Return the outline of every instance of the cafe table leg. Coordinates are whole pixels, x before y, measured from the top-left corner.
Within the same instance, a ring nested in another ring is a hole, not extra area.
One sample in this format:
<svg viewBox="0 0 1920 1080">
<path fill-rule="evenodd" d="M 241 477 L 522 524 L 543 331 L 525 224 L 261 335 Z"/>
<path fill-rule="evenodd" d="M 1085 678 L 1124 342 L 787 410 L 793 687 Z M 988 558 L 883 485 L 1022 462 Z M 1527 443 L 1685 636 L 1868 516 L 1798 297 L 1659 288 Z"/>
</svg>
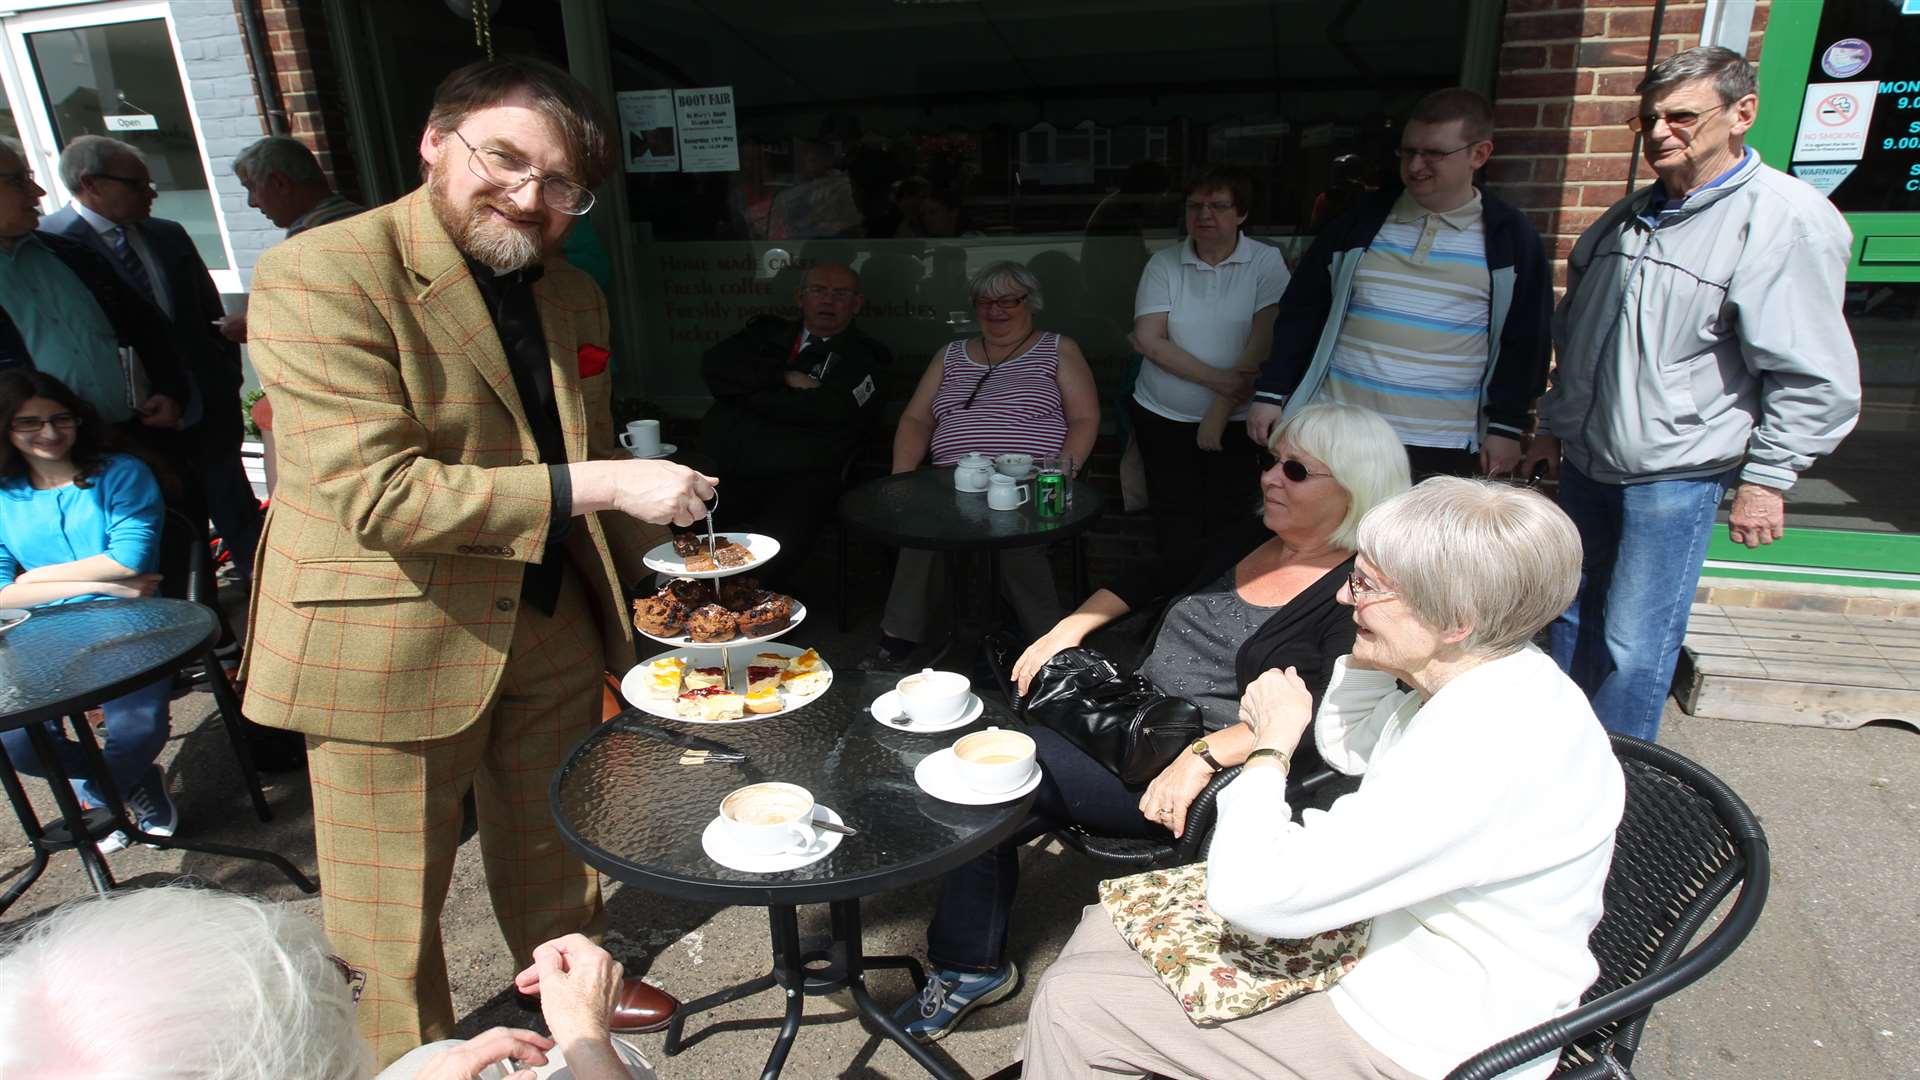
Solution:
<svg viewBox="0 0 1920 1080">
<path fill-rule="evenodd" d="M 28 725 L 26 731 L 41 762 L 54 799 L 75 844 L 75 849 L 96 892 L 104 894 L 117 887 L 105 859 L 91 839 L 80 804 L 58 755 L 52 737 L 43 724 Z M 83 739 L 83 746 L 92 746 L 91 731 L 85 714 L 69 717 L 70 722 Z M 104 773 L 104 767 L 97 763 L 98 753 L 96 746 L 94 758 L 88 760 Z M 111 792 L 112 785 L 108 783 L 102 787 Z"/>
<path fill-rule="evenodd" d="M 966 617 L 964 573 L 966 568 L 966 557 L 964 553 L 949 551 L 944 554 L 948 592 L 948 628 L 947 639 L 926 663 L 927 667 L 939 667 L 942 661 L 954 650 L 962 635 Z"/>
<path fill-rule="evenodd" d="M 917 960 L 902 956 L 864 957 L 859 900 L 842 900 L 831 903 L 832 932 L 836 951 L 844 956 L 846 986 L 858 1010 L 886 1036 L 898 1045 L 919 1065 L 938 1080 L 966 1080 L 965 1075 L 955 1070 L 914 1039 L 893 1019 L 892 1012 L 873 1001 L 865 983 L 865 970 L 871 968 L 903 968 L 909 971 L 917 989 L 925 984 L 925 975 Z"/>
<path fill-rule="evenodd" d="M 42 842 L 43 830 L 21 783 L 18 774 L 4 748 L 0 748 L 0 785 L 4 786 L 25 835 L 33 852 L 32 864 L 11 884 L 4 895 L 0 897 L 0 913 L 4 913 L 43 873 L 49 861 L 49 856 Z"/>
</svg>

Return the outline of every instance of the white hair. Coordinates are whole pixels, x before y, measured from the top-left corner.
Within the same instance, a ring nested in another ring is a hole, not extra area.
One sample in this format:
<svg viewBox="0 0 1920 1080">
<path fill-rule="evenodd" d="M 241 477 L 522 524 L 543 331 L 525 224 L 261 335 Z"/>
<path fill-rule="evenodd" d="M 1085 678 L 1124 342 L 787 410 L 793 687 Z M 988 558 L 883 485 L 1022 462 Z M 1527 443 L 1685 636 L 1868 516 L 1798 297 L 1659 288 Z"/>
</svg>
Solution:
<svg viewBox="0 0 1920 1080">
<path fill-rule="evenodd" d="M 974 274 L 969 283 L 970 295 L 975 300 L 1017 292 L 1025 294 L 1025 305 L 1030 312 L 1038 313 L 1044 307 L 1040 280 L 1025 266 L 1009 259 L 990 264 Z"/>
<path fill-rule="evenodd" d="M 252 183 L 278 173 L 295 186 L 328 186 L 328 179 L 311 150 L 297 139 L 287 136 L 266 136 L 249 145 L 236 155 L 231 166 L 234 174 L 245 183 Z"/>
<path fill-rule="evenodd" d="M 122 891 L 69 902 L 16 934 L 0 961 L 0 1074 L 48 1079 L 149 1080 L 159 1077 L 190 1077 L 194 1080 L 365 1080 L 375 1070 L 371 1048 L 357 1035 L 353 997 L 321 930 L 312 920 L 282 905 L 203 888 L 166 886 Z"/>
<path fill-rule="evenodd" d="M 1377 507 L 1361 524 L 1358 550 L 1414 614 L 1434 630 L 1468 629 L 1460 648 L 1472 655 L 1495 658 L 1518 650 L 1572 602 L 1581 579 L 1582 545 L 1576 526 L 1555 503 L 1536 492 L 1512 484 L 1454 477 L 1433 477 Z"/>
<path fill-rule="evenodd" d="M 63 149 L 58 164 L 58 172 L 62 183 L 69 192 L 77 191 L 86 177 L 110 173 L 116 158 L 129 157 L 137 161 L 145 161 L 138 150 L 126 142 L 99 135 L 83 135 L 75 138 Z"/>
<path fill-rule="evenodd" d="M 1336 547 L 1355 550 L 1361 520 L 1378 504 L 1409 489 L 1410 469 L 1405 449 L 1393 428 L 1379 414 L 1358 405 L 1326 402 L 1306 406 L 1274 427 L 1267 441 L 1268 451 L 1278 456 L 1282 443 L 1322 461 L 1351 499 L 1348 511 L 1329 539 Z"/>
</svg>

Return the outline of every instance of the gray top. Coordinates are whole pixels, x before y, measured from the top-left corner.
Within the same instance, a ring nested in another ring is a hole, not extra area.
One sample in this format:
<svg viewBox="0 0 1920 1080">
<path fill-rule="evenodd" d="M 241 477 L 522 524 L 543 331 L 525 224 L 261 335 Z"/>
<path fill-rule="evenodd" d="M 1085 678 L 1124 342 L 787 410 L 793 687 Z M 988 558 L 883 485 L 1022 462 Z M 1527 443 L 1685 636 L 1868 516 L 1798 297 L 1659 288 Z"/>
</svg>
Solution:
<svg viewBox="0 0 1920 1080">
<path fill-rule="evenodd" d="M 1235 589 L 1236 564 L 1203 588 L 1170 604 L 1151 653 L 1138 671 L 1164 693 L 1191 699 L 1200 707 L 1207 731 L 1217 731 L 1238 722 L 1239 694 L 1235 662 L 1241 648 L 1278 608 L 1255 605 L 1242 598 Z"/>
</svg>

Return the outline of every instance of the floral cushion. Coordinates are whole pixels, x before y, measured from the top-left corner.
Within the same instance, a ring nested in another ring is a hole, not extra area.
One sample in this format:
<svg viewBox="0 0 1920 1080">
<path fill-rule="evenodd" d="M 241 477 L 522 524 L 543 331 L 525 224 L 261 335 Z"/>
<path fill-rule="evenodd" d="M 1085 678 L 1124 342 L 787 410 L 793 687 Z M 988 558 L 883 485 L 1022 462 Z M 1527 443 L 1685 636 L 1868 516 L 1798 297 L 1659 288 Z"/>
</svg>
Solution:
<svg viewBox="0 0 1920 1080">
<path fill-rule="evenodd" d="M 1365 954 L 1371 919 L 1303 939 L 1272 939 L 1238 930 L 1213 913 L 1206 903 L 1206 863 L 1199 863 L 1100 882 L 1099 897 L 1123 938 L 1148 961 L 1196 1025 L 1207 1026 L 1255 1014 L 1309 992 L 1324 990 L 1340 979 Z"/>
</svg>

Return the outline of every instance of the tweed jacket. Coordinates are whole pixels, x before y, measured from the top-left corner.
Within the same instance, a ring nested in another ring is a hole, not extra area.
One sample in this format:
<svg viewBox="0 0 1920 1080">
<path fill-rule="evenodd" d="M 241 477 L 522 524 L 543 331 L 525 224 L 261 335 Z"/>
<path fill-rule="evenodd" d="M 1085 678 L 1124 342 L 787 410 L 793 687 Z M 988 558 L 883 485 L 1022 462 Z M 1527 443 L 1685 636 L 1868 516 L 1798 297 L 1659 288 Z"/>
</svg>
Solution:
<svg viewBox="0 0 1920 1080">
<path fill-rule="evenodd" d="M 250 354 L 274 409 L 278 478 L 256 567 L 246 659 L 246 712 L 256 721 L 321 737 L 383 744 L 438 739 L 466 729 L 497 696 L 517 617 L 525 564 L 539 559 L 551 525 L 551 483 L 517 392 L 501 342 L 469 270 L 420 189 L 394 203 L 305 233 L 268 250 L 255 266 L 249 312 Z M 535 287 L 568 461 L 615 457 L 608 376 L 602 363 L 582 364 L 580 346 L 607 346 L 608 318 L 603 294 L 584 272 L 553 260 Z M 600 627 L 602 648 L 580 661 L 623 673 L 636 659 L 622 583 L 640 579 L 643 552 L 666 537 L 666 530 L 610 512 L 578 517 L 564 536 L 568 572 L 581 575 Z"/>
</svg>

